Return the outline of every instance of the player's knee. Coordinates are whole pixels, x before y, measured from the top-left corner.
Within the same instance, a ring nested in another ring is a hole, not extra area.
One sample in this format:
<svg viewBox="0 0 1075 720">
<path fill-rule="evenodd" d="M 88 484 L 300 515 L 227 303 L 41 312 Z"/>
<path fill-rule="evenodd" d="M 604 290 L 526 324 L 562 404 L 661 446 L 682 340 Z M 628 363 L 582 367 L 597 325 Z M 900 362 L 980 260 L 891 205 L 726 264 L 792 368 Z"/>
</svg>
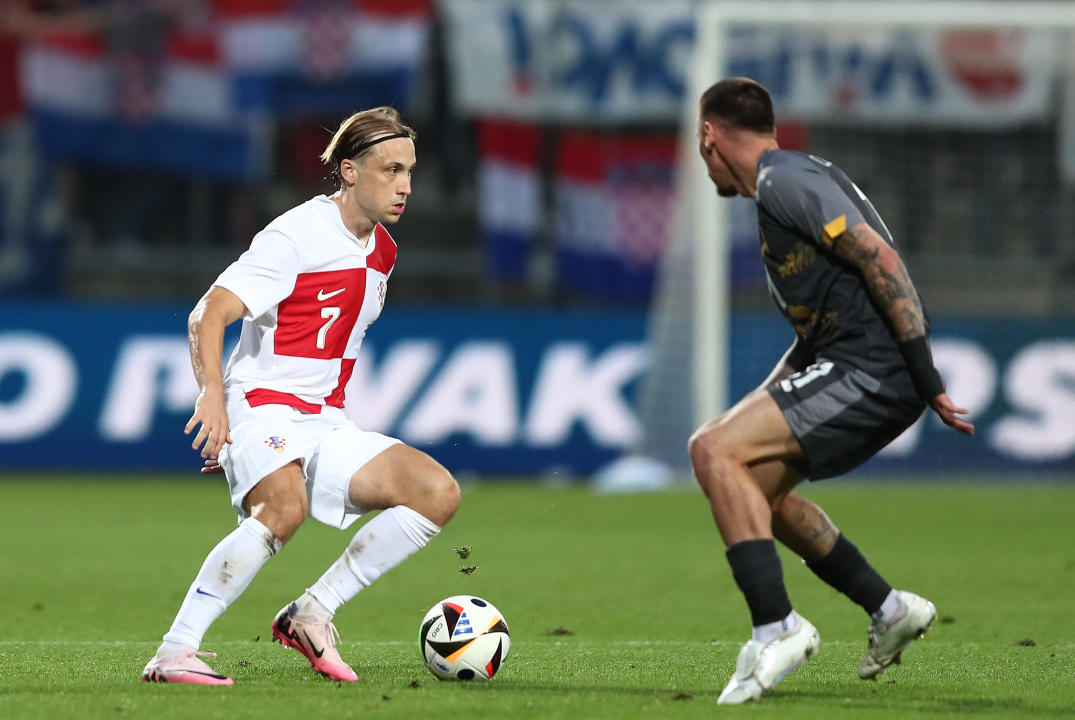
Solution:
<svg viewBox="0 0 1075 720">
<path fill-rule="evenodd" d="M 698 429 L 690 438 L 688 442 L 688 453 L 697 475 L 705 474 L 697 471 L 725 461 L 730 458 L 731 448 L 726 439 L 726 435 L 721 426 L 711 424 Z"/>
<path fill-rule="evenodd" d="M 453 517 L 460 504 L 461 496 L 459 485 L 452 475 L 445 469 L 441 468 L 429 479 L 430 485 L 431 511 L 429 519 L 438 525 L 443 526 Z"/>
<path fill-rule="evenodd" d="M 719 425 L 708 425 L 694 433 L 688 442 L 688 451 L 697 481 L 711 501 L 719 492 L 715 493 L 727 479 L 734 476 L 734 472 L 741 464 L 728 440 L 728 436 Z"/>
</svg>

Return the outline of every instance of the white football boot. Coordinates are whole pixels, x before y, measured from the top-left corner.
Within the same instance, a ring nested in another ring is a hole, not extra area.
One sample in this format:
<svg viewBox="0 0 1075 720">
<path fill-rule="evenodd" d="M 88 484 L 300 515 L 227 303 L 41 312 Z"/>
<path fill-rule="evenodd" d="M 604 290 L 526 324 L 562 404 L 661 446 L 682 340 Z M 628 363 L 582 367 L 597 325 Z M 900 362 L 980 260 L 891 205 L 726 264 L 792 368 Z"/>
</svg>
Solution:
<svg viewBox="0 0 1075 720">
<path fill-rule="evenodd" d="M 819 651 L 819 635 L 817 629 L 808 621 L 796 613 L 797 625 L 787 633 L 765 644 L 760 643 L 752 639 L 743 646 L 737 658 L 736 670 L 718 699 L 718 704 L 738 704 L 759 699 L 764 692 L 770 690 L 791 672 Z"/>
<path fill-rule="evenodd" d="M 885 671 L 889 666 L 900 662 L 902 653 L 911 642 L 923 636 L 929 629 L 936 616 L 935 606 L 930 601 L 906 591 L 897 591 L 900 607 L 895 616 L 886 622 L 882 623 L 875 620 L 868 629 L 868 652 L 858 666 L 858 674 L 861 679 L 874 679 Z"/>
</svg>

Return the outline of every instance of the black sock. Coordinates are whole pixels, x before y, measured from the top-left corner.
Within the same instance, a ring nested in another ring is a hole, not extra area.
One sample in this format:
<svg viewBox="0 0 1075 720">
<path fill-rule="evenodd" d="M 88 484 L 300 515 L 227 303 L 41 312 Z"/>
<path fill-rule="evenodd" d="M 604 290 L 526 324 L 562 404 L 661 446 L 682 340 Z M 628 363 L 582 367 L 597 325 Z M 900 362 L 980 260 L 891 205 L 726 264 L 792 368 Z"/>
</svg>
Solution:
<svg viewBox="0 0 1075 720">
<path fill-rule="evenodd" d="M 764 540 L 750 540 L 737 543 L 727 548 L 726 555 L 736 583 L 745 596 L 752 618 L 752 623 L 754 627 L 785 619 L 793 611 L 783 581 L 781 561 L 777 553 L 774 540 Z"/>
<path fill-rule="evenodd" d="M 819 577 L 831 586 L 847 596 L 871 615 L 877 612 L 892 588 L 877 572 L 864 557 L 855 545 L 840 534 L 832 551 L 820 560 L 806 562 L 807 566 Z"/>
</svg>

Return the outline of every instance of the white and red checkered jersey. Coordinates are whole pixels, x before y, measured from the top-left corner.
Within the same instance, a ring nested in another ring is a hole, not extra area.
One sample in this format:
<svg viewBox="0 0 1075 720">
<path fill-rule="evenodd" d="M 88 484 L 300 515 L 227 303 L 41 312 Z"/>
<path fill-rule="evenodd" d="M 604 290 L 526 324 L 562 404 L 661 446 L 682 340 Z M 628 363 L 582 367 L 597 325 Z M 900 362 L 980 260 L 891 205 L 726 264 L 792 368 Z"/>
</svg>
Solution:
<svg viewBox="0 0 1075 720">
<path fill-rule="evenodd" d="M 366 330 L 382 311 L 387 282 L 395 263 L 398 248 L 383 225 L 376 225 L 365 245 L 346 229 L 336 203 L 322 194 L 281 215 L 255 236 L 249 249 L 219 275 L 214 284 L 235 293 L 246 305 L 239 342 L 226 365 L 225 380 L 229 405 L 241 394 L 251 405 L 282 404 L 317 413 L 324 405 L 343 408 L 344 392 Z"/>
</svg>

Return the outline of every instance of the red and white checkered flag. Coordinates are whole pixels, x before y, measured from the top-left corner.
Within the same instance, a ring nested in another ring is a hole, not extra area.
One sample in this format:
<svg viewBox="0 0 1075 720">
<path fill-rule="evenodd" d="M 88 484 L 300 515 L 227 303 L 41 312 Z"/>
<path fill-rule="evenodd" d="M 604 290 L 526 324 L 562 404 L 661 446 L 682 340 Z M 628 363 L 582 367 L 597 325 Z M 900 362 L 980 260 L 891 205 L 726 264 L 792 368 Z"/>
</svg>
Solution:
<svg viewBox="0 0 1075 720">
<path fill-rule="evenodd" d="M 353 52 L 352 45 L 353 33 L 357 12 L 347 4 L 331 3 L 307 9 L 300 15 L 304 48 L 303 59 L 305 67 L 311 77 L 319 81 L 325 82 L 339 79 L 346 74 L 352 64 Z"/>
</svg>

